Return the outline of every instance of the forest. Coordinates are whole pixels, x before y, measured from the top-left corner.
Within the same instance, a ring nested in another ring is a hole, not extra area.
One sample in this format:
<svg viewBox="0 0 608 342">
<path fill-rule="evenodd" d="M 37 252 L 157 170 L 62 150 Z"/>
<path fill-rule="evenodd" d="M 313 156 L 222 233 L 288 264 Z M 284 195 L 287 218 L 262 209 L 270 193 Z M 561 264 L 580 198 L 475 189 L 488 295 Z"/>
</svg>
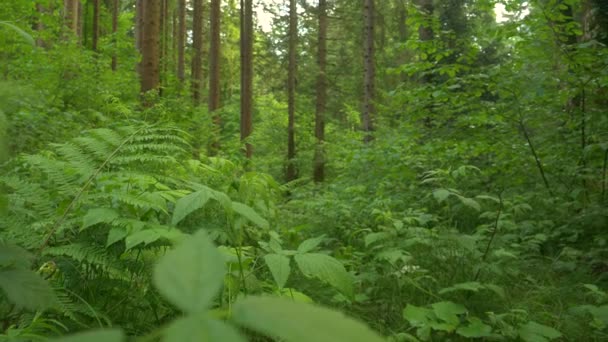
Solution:
<svg viewBox="0 0 608 342">
<path fill-rule="evenodd" d="M 595 0 L 1 0 L 0 5 L 0 341 L 114 342 L 275 341 L 300 342 L 453 341 L 608 341 L 608 1 Z"/>
</svg>

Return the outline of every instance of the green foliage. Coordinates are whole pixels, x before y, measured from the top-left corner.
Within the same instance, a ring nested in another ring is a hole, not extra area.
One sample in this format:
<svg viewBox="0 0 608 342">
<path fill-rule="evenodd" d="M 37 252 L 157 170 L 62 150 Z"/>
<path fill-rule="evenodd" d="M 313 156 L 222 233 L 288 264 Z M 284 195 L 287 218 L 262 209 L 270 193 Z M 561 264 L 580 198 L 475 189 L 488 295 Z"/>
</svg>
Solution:
<svg viewBox="0 0 608 342">
<path fill-rule="evenodd" d="M 241 141 L 239 116 L 239 9 L 235 1 L 222 2 L 221 108 L 213 112 L 191 100 L 191 72 L 187 64 L 184 81 L 177 76 L 178 2 L 169 0 L 161 40 L 160 91 L 141 96 L 136 5 L 120 2 L 117 31 L 113 33 L 111 1 L 102 1 L 97 51 L 92 51 L 93 3 L 82 3 L 78 33 L 67 27 L 64 4 L 56 1 L 0 1 L 0 341 L 61 340 L 224 341 L 380 341 L 377 331 L 396 341 L 603 341 L 608 339 L 608 214 L 608 122 L 607 117 L 608 57 L 605 6 L 595 1 L 500 1 L 505 10 L 497 22 L 496 1 L 434 1 L 432 10 L 415 1 L 375 1 L 376 90 L 373 141 L 364 144 L 359 128 L 363 65 L 361 61 L 362 1 L 328 1 L 327 99 L 324 122 L 325 183 L 312 184 L 310 177 L 317 138 L 314 133 L 318 79 L 316 2 L 299 1 L 298 64 L 295 131 L 299 180 L 283 185 L 287 135 L 287 103 L 285 85 L 287 20 L 284 5 L 264 3 L 274 26 L 254 31 L 255 58 L 253 135 Z M 245 141 L 253 146 L 253 158 L 246 159 L 243 153 Z M 193 49 L 185 48 L 185 63 L 194 61 Z M 187 32 L 191 32 L 192 12 L 187 10 Z M 209 93 L 207 82 L 202 83 L 203 98 Z"/>
</svg>

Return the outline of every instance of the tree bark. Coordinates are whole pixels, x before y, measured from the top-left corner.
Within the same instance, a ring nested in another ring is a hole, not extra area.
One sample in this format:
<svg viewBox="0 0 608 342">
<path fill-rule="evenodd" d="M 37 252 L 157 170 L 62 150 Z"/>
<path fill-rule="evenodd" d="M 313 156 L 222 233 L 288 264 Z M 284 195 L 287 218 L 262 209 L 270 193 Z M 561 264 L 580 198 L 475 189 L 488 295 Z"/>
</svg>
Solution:
<svg viewBox="0 0 608 342">
<path fill-rule="evenodd" d="M 144 22 L 145 10 L 145 0 L 136 0 L 135 33 L 135 47 L 141 54 L 143 51 L 142 47 L 143 47 Z"/>
<path fill-rule="evenodd" d="M 313 178 L 315 182 L 323 182 L 325 177 L 324 169 L 325 165 L 324 140 L 325 132 L 325 118 L 327 90 L 326 61 L 327 59 L 327 0 L 319 0 L 318 9 L 318 50 L 317 61 L 318 67 L 316 97 L 315 126 L 315 134 L 317 141 L 313 165 Z"/>
<path fill-rule="evenodd" d="M 75 36 L 78 36 L 79 32 L 78 26 L 79 22 L 79 6 L 80 0 L 64 0 L 64 21 L 67 28 L 72 31 Z"/>
<path fill-rule="evenodd" d="M 193 38 L 193 46 L 192 69 L 191 73 L 192 79 L 191 86 L 192 98 L 195 105 L 199 105 L 201 102 L 202 69 L 203 45 L 203 0 L 194 0 L 193 12 L 193 30 L 192 34 Z"/>
<path fill-rule="evenodd" d="M 241 141 L 245 141 L 251 135 L 253 126 L 252 121 L 253 93 L 253 17 L 252 0 L 241 0 L 240 36 L 241 78 L 241 124 L 240 128 L 241 134 Z M 251 158 L 253 153 L 253 146 L 248 142 L 245 143 L 245 154 L 247 158 Z"/>
<path fill-rule="evenodd" d="M 112 17 L 112 22 L 113 44 L 113 52 L 112 56 L 111 69 L 116 72 L 117 68 L 117 52 L 118 48 L 117 46 L 118 42 L 117 38 L 118 26 L 118 20 L 120 9 L 120 0 L 113 0 Z"/>
<path fill-rule="evenodd" d="M 373 124 L 373 117 L 375 113 L 375 107 L 374 103 L 375 97 L 375 60 L 374 37 L 374 0 L 364 0 L 364 23 L 365 27 L 364 38 L 364 91 L 363 108 L 361 120 L 362 124 L 362 129 L 365 135 L 364 140 L 366 143 L 372 140 Z"/>
<path fill-rule="evenodd" d="M 145 9 L 145 14 L 143 18 L 143 36 L 142 47 L 143 51 L 141 67 L 141 92 L 144 93 L 154 90 L 158 90 L 159 84 L 159 72 L 160 52 L 159 54 L 160 32 L 161 0 L 146 0 Z M 144 105 L 151 105 L 145 101 Z"/>
<path fill-rule="evenodd" d="M 211 148 L 211 154 L 215 154 L 220 148 L 220 142 L 221 118 L 216 110 L 220 108 L 221 103 L 220 90 L 220 70 L 221 48 L 220 26 L 221 24 L 221 13 L 220 0 L 211 0 L 210 9 L 210 40 L 209 73 L 209 100 L 208 105 L 209 113 L 211 113 L 213 122 L 215 127 L 214 138 Z"/>
<path fill-rule="evenodd" d="M 99 36 L 100 32 L 99 30 L 100 10 L 100 0 L 93 0 L 92 5 L 93 3 L 93 11 L 92 34 L 92 50 L 96 52 L 98 51 Z"/>
<path fill-rule="evenodd" d="M 297 19 L 297 13 L 296 0 L 290 0 L 289 21 L 289 50 L 288 57 L 289 61 L 288 72 L 288 144 L 286 180 L 289 182 L 297 178 L 297 171 L 295 163 L 296 152 L 295 139 L 295 100 L 297 63 L 296 58 L 296 48 L 298 36 L 297 31 L 298 24 Z"/>
<path fill-rule="evenodd" d="M 416 0 L 418 5 L 427 19 L 424 25 L 421 25 L 418 30 L 419 36 L 420 41 L 429 41 L 433 39 L 434 35 L 432 24 L 432 16 L 434 11 L 433 0 Z"/>
<path fill-rule="evenodd" d="M 179 0 L 178 5 L 178 18 L 179 24 L 177 39 L 177 51 L 178 55 L 177 68 L 177 76 L 179 81 L 182 86 L 185 81 L 185 48 L 186 26 L 186 0 Z"/>
</svg>

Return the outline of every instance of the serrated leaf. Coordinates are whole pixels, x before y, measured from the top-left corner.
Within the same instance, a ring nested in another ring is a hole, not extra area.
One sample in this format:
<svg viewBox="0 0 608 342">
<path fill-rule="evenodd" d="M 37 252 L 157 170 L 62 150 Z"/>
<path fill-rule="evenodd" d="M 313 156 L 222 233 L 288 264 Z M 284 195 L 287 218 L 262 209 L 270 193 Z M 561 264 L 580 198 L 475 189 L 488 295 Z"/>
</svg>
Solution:
<svg viewBox="0 0 608 342">
<path fill-rule="evenodd" d="M 325 282 L 334 287 L 350 298 L 353 296 L 353 285 L 351 276 L 347 272 L 341 262 L 330 256 L 324 254 L 312 253 L 308 253 L 306 254 L 298 254 L 294 257 L 301 272 L 308 277 L 313 277 Z"/>
<path fill-rule="evenodd" d="M 484 285 L 478 282 L 467 282 L 463 283 L 459 283 L 447 288 L 445 288 L 439 291 L 439 294 L 444 294 L 457 291 L 466 291 L 477 292 L 482 289 L 484 289 Z"/>
<path fill-rule="evenodd" d="M 211 242 L 204 231 L 199 231 L 190 238 L 186 239 L 176 248 L 163 256 L 155 268 L 153 278 L 154 282 L 160 293 L 179 308 L 188 313 L 205 312 L 220 289 L 223 283 L 223 279 L 226 272 L 224 258 Z"/>
<path fill-rule="evenodd" d="M 560 332 L 551 327 L 544 325 L 538 323 L 533 321 L 531 321 L 519 327 L 518 331 L 520 338 L 526 342 L 544 342 L 553 340 L 558 338 L 562 336 Z"/>
<path fill-rule="evenodd" d="M 252 208 L 242 203 L 232 201 L 232 210 L 244 217 L 261 228 L 265 229 L 269 229 L 269 224 L 267 220 L 262 217 Z"/>
<path fill-rule="evenodd" d="M 119 213 L 115 210 L 110 208 L 95 208 L 88 211 L 83 218 L 83 224 L 81 228 L 81 231 L 87 228 L 100 223 L 110 223 L 119 217 Z"/>
<path fill-rule="evenodd" d="M 237 324 L 275 338 L 289 342 L 334 342 L 338 341 L 359 342 L 378 342 L 385 341 L 382 337 L 363 324 L 339 312 L 314 305 L 275 298 L 261 297 L 249 297 L 234 304 L 233 319 Z"/>
<path fill-rule="evenodd" d="M 432 316 L 432 311 L 429 309 L 416 306 L 408 304 L 403 311 L 403 318 L 407 320 L 412 326 L 419 327 L 428 324 L 428 323 Z"/>
<path fill-rule="evenodd" d="M 123 228 L 113 228 L 109 231 L 107 239 L 106 246 L 107 247 L 123 239 L 127 236 L 127 230 Z"/>
<path fill-rule="evenodd" d="M 440 203 L 444 202 L 452 193 L 449 191 L 445 189 L 437 189 L 433 191 L 433 197 Z"/>
<path fill-rule="evenodd" d="M 39 310 L 48 308 L 52 306 L 56 303 L 56 297 L 50 285 L 37 274 L 32 271 L 24 269 L 12 269 L 8 270 L 0 271 L 0 288 L 5 294 L 9 302 L 14 304 L 18 308 L 24 308 L 30 310 Z"/>
<path fill-rule="evenodd" d="M 308 303 L 312 303 L 314 302 L 310 297 L 303 293 L 292 288 L 284 288 L 279 290 L 278 295 L 281 297 L 287 298 L 294 301 L 299 302 Z"/>
<path fill-rule="evenodd" d="M 463 327 L 459 327 L 456 331 L 456 333 L 464 337 L 469 338 L 479 338 L 486 337 L 490 336 L 492 331 L 492 327 L 483 323 L 482 321 L 476 318 L 472 318 L 467 326 Z"/>
<path fill-rule="evenodd" d="M 457 326 L 460 321 L 458 315 L 464 314 L 468 311 L 463 305 L 451 302 L 452 301 L 444 301 L 442 302 L 438 302 L 431 305 L 433 309 L 433 313 L 440 319 L 452 325 Z"/>
<path fill-rule="evenodd" d="M 55 342 L 80 342 L 84 341 L 89 342 L 120 342 L 124 340 L 124 335 L 122 331 L 117 329 L 106 329 L 102 330 L 94 330 L 62 337 L 54 339 L 48 341 Z"/>
<path fill-rule="evenodd" d="M 17 246 L 1 243 L 0 244 L 0 267 L 11 267 L 27 269 L 30 268 L 32 262 L 33 256 L 23 248 Z"/>
<path fill-rule="evenodd" d="M 269 268 L 274 279 L 280 290 L 284 287 L 287 281 L 290 274 L 290 259 L 284 255 L 274 254 L 268 254 L 264 256 L 264 258 L 266 263 Z"/>
<path fill-rule="evenodd" d="M 133 248 L 142 243 L 145 245 L 147 245 L 157 241 L 161 239 L 165 239 L 171 242 L 175 242 L 180 240 L 183 236 L 182 232 L 176 229 L 149 228 L 139 231 L 130 235 L 125 238 L 126 249 L 128 250 Z"/>
<path fill-rule="evenodd" d="M 365 244 L 365 247 L 368 247 L 373 244 L 380 241 L 386 240 L 392 237 L 392 234 L 391 234 L 387 232 L 378 232 L 374 233 L 371 233 L 365 236 L 364 240 Z"/>
<path fill-rule="evenodd" d="M 196 342 L 205 341 L 247 342 L 235 328 L 221 321 L 195 315 L 191 315 L 174 320 L 165 331 L 163 342 Z"/>
<path fill-rule="evenodd" d="M 492 201 L 496 203 L 500 203 L 500 199 L 493 196 L 485 195 L 476 195 L 478 196 L 474 196 L 478 199 L 488 200 Z"/>
<path fill-rule="evenodd" d="M 314 238 L 308 239 L 302 242 L 299 246 L 297 250 L 300 253 L 307 253 L 317 248 L 325 239 L 325 235 L 321 235 L 321 236 Z"/>
<path fill-rule="evenodd" d="M 199 209 L 203 208 L 208 201 L 212 198 L 212 193 L 208 189 L 204 189 L 192 193 L 181 198 L 176 202 L 174 212 L 173 210 L 172 225 L 176 225 L 183 220 L 186 216 Z"/>
<path fill-rule="evenodd" d="M 481 211 L 481 207 L 479 203 L 471 198 L 466 197 L 462 196 L 457 196 L 463 205 L 464 205 L 477 211 Z"/>
</svg>

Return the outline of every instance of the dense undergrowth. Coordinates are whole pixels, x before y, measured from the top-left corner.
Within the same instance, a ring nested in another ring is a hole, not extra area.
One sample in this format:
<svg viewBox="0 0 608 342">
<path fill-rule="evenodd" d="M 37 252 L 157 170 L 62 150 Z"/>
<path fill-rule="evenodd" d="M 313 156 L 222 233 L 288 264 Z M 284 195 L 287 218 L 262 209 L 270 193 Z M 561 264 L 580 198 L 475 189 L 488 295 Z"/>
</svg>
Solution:
<svg viewBox="0 0 608 342">
<path fill-rule="evenodd" d="M 379 68 L 390 85 L 396 75 L 403 78 L 389 89 L 382 89 L 374 140 L 363 144 L 354 100 L 348 96 L 339 104 L 340 118 L 328 121 L 326 129 L 327 182 L 316 184 L 310 178 L 314 147 L 312 106 L 303 90 L 298 128 L 298 180 L 284 184 L 285 99 L 273 93 L 257 94 L 255 132 L 249 140 L 256 150 L 251 161 L 243 157 L 238 118 L 238 98 L 229 98 L 222 109 L 221 152 L 211 157 L 207 152 L 214 130 L 209 113 L 186 100 L 172 78 L 155 105 L 142 109 L 136 87 L 135 54 L 122 44 L 123 62 L 115 73 L 101 67 L 110 59 L 62 41 L 46 50 L 19 43 L 17 33 L 2 38 L 5 77 L 0 84 L 0 341 L 35 341 L 57 338 L 67 341 L 120 341 L 124 335 L 136 341 L 230 341 L 279 339 L 289 341 L 381 341 L 380 335 L 395 341 L 604 341 L 608 339 L 608 195 L 607 191 L 608 125 L 605 96 L 608 83 L 608 53 L 604 44 L 595 40 L 564 46 L 554 36 L 564 33 L 546 23 L 551 13 L 537 13 L 497 28 L 495 40 L 466 45 L 470 51 L 456 53 L 453 46 L 409 40 L 407 48 L 426 51 L 436 59 L 417 59 L 399 66 Z M 419 73 L 433 82 L 418 82 Z"/>
</svg>

